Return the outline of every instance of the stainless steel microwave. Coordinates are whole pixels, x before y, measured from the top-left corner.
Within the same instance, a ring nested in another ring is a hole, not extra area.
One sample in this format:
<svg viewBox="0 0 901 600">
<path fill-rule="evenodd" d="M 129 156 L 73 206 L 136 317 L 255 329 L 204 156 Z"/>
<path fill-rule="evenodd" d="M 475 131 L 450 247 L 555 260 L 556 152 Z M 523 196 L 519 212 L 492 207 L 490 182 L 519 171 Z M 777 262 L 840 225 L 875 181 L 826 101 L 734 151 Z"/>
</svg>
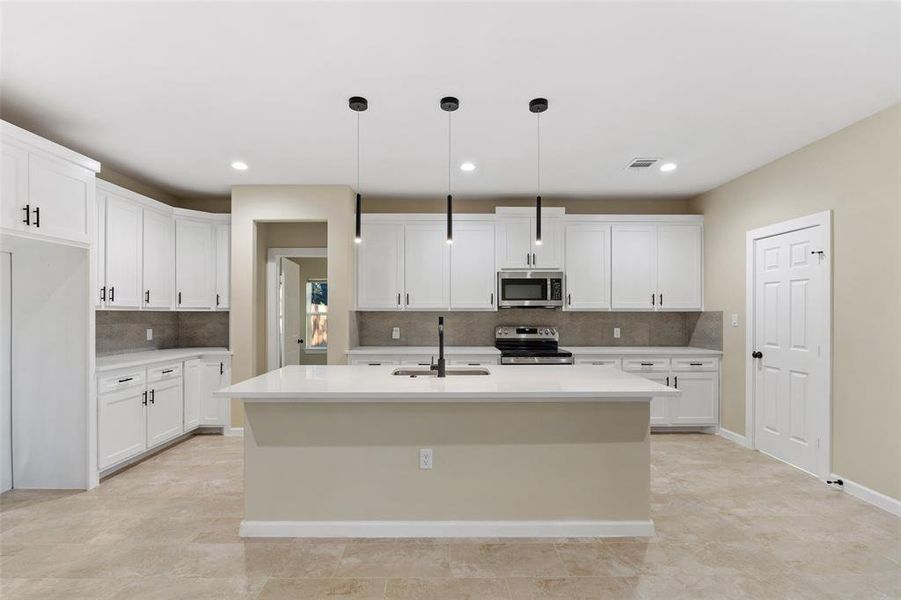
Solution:
<svg viewBox="0 0 901 600">
<path fill-rule="evenodd" d="M 512 270 L 498 272 L 498 306 L 502 308 L 523 307 L 535 307 L 554 308 L 563 306 L 563 287 L 564 275 L 562 271 L 550 271 Z"/>
</svg>

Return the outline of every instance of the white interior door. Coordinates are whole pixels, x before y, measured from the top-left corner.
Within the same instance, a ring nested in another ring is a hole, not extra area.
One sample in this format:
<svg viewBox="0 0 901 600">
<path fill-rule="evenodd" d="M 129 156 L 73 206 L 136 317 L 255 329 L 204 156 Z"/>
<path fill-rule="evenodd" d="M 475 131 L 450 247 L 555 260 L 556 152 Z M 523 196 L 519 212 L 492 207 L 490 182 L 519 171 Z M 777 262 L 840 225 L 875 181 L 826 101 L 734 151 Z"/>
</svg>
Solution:
<svg viewBox="0 0 901 600">
<path fill-rule="evenodd" d="M 702 229 L 700 224 L 662 224 L 658 226 L 657 247 L 657 286 L 658 290 L 657 307 L 661 310 L 702 310 Z"/>
<path fill-rule="evenodd" d="M 450 249 L 447 243 L 445 222 L 414 223 L 405 225 L 404 250 L 404 279 L 405 285 L 404 306 L 408 309 L 445 309 L 449 307 L 450 299 L 449 283 L 450 279 Z"/>
<path fill-rule="evenodd" d="M 12 488 L 12 443 L 11 398 L 11 326 L 11 254 L 6 252 L 0 252 L 0 494 Z"/>
<path fill-rule="evenodd" d="M 303 314 L 303 293 L 300 278 L 300 268 L 298 264 L 287 258 L 281 258 L 281 265 L 282 271 L 280 308 L 282 324 L 282 366 L 300 364 L 300 356 L 303 336 L 302 329 L 304 325 Z"/>
<path fill-rule="evenodd" d="M 454 242 L 451 249 L 451 307 L 457 309 L 480 309 L 491 310 L 496 308 L 496 276 L 494 256 L 495 250 L 495 228 L 493 223 L 485 222 L 470 222 L 462 221 L 454 225 Z"/>
<path fill-rule="evenodd" d="M 626 310 L 652 310 L 656 309 L 657 273 L 657 253 L 656 248 L 657 224 L 624 224 L 612 226 L 612 308 Z"/>
<path fill-rule="evenodd" d="M 566 226 L 566 308 L 576 310 L 590 310 L 609 309 L 611 304 L 610 289 L 610 225 L 590 224 L 571 224 Z"/>
<path fill-rule="evenodd" d="M 755 443 L 758 449 L 808 472 L 818 473 L 818 448 L 825 430 L 827 403 L 825 384 L 827 357 L 824 352 L 826 307 L 825 271 L 826 264 L 818 251 L 823 250 L 824 236 L 821 225 L 756 240 L 754 246 L 754 315 L 752 349 L 763 356 L 754 360 Z"/>
</svg>

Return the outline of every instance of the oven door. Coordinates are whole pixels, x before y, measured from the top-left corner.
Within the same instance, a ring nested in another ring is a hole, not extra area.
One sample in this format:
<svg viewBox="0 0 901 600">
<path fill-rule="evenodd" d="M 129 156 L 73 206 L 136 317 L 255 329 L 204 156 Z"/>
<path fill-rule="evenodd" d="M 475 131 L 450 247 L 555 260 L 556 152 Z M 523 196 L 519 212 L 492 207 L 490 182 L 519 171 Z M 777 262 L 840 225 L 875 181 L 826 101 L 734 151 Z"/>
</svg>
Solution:
<svg viewBox="0 0 901 600">
<path fill-rule="evenodd" d="M 562 274 L 556 272 L 518 271 L 498 272 L 498 281 L 499 307 L 503 308 L 518 307 L 552 307 L 563 306 L 562 297 L 558 299 L 554 298 L 552 280 L 562 280 Z"/>
</svg>

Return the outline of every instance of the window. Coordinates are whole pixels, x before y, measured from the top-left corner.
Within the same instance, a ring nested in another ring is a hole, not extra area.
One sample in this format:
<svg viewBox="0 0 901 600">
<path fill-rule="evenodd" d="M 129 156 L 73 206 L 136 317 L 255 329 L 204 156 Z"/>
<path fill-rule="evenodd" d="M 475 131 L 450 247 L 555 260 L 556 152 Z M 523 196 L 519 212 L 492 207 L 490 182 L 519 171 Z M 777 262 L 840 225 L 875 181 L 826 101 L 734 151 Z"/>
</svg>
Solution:
<svg viewBox="0 0 901 600">
<path fill-rule="evenodd" d="M 327 320 L 328 298 L 328 284 L 326 280 L 308 280 L 306 284 L 306 335 L 305 350 L 313 352 L 319 351 L 323 352 L 327 350 Z"/>
</svg>

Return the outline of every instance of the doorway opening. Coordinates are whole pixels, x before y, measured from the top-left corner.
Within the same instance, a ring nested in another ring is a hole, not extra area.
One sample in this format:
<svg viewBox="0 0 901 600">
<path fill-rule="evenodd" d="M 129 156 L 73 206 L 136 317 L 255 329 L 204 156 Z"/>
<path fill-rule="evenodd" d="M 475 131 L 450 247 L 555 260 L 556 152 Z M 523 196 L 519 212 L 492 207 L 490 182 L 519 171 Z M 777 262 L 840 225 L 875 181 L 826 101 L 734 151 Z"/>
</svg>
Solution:
<svg viewBox="0 0 901 600">
<path fill-rule="evenodd" d="M 831 349 L 832 295 L 831 272 L 831 212 L 827 211 L 747 232 L 747 286 L 746 313 L 748 349 L 746 355 L 746 435 L 751 447 L 823 479 L 831 475 Z"/>
<path fill-rule="evenodd" d="M 269 370 L 291 365 L 323 365 L 327 363 L 328 336 L 328 303 L 327 248 L 270 248 L 267 264 L 268 328 L 268 344 L 267 361 Z"/>
</svg>

